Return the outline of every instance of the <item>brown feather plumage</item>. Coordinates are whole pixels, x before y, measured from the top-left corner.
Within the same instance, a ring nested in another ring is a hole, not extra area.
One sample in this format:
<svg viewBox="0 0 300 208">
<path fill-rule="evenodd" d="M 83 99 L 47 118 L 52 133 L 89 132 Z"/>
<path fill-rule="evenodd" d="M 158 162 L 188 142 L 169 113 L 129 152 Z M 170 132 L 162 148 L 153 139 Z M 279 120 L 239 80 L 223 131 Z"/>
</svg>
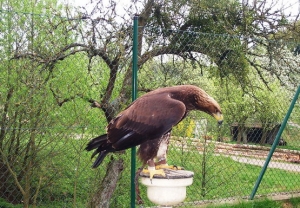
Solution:
<svg viewBox="0 0 300 208">
<path fill-rule="evenodd" d="M 186 115 L 190 110 L 199 110 L 215 116 L 215 113 L 221 114 L 221 109 L 217 102 L 207 94 L 204 90 L 192 85 L 182 85 L 180 86 L 168 87 L 155 90 L 145 94 L 129 105 L 125 110 L 120 113 L 108 124 L 107 129 L 106 143 L 100 142 L 101 145 L 95 151 L 99 153 L 98 158 L 101 157 L 101 161 L 96 164 L 94 163 L 93 167 L 96 167 L 100 164 L 107 153 L 127 149 L 144 143 L 145 142 L 149 141 L 149 144 L 141 146 L 158 145 L 160 137 L 171 131 L 172 127 L 179 123 Z M 153 150 L 158 148 L 151 147 L 147 155 L 154 155 Z M 97 144 L 97 138 L 101 138 L 103 141 L 103 137 L 97 137 L 88 144 Z M 139 158 L 145 163 L 146 158 Z M 92 149 L 86 148 L 88 151 Z M 142 156 L 146 154 L 138 154 Z"/>
</svg>

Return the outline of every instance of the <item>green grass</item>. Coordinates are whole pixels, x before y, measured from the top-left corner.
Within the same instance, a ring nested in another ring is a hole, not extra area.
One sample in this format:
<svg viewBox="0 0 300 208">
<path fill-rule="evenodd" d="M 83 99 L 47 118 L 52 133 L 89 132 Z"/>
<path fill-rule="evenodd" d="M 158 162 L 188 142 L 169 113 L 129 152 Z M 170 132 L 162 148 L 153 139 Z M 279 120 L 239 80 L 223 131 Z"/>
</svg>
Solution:
<svg viewBox="0 0 300 208">
<path fill-rule="evenodd" d="M 229 208 L 227 207 L 234 208 L 281 208 L 282 203 L 277 201 L 265 200 L 261 201 L 257 201 L 247 202 L 243 202 L 233 205 L 228 204 L 220 205 L 210 205 L 206 207 L 208 208 Z"/>
<path fill-rule="evenodd" d="M 168 153 L 169 160 L 169 164 L 173 164 L 184 167 L 188 170 L 192 170 L 195 174 L 193 184 L 187 188 L 187 197 L 185 201 L 188 202 L 217 199 L 224 199 L 230 197 L 249 197 L 253 189 L 254 185 L 261 170 L 261 167 L 237 162 L 228 157 L 222 156 L 216 156 L 208 152 L 206 159 L 207 161 L 205 173 L 203 171 L 203 155 L 195 152 L 181 152 L 173 149 Z M 298 172 L 293 172 L 277 169 L 273 169 L 269 168 L 266 172 L 259 188 L 257 194 L 264 195 L 272 193 L 287 192 L 300 190 L 300 180 Z M 142 195 L 143 199 L 147 198 L 144 189 Z M 153 205 L 149 202 L 148 206 Z"/>
<path fill-rule="evenodd" d="M 48 207 L 50 208 L 63 207 L 70 207 L 83 208 L 87 207 L 87 202 L 101 182 L 106 170 L 106 166 L 107 162 L 111 156 L 109 156 L 99 168 L 95 170 L 90 168 L 91 164 L 90 155 L 83 150 L 87 141 L 83 140 L 66 140 L 57 143 L 50 147 L 52 153 L 49 157 L 46 153 L 44 167 L 39 168 L 39 174 L 43 173 L 45 182 L 42 187 L 38 199 L 38 208 Z M 205 200 L 221 199 L 230 197 L 249 196 L 253 188 L 255 182 L 261 170 L 261 167 L 240 163 L 233 160 L 229 157 L 212 155 L 213 146 L 210 146 L 206 155 L 205 174 L 203 167 L 203 154 L 197 153 L 195 148 L 191 148 L 190 151 L 183 151 L 172 149 L 168 152 L 169 163 L 184 167 L 188 170 L 195 172 L 193 184 L 187 188 L 187 197 L 185 201 L 189 202 Z M 268 169 L 256 194 L 264 195 L 276 192 L 287 192 L 300 190 L 300 186 L 299 173 L 276 169 Z M 126 151 L 126 153 L 121 155 L 116 155 L 113 157 L 122 157 L 126 163 L 115 192 L 111 201 L 111 207 L 128 207 L 130 203 L 130 151 Z M 144 206 L 154 206 L 148 200 L 146 194 L 146 188 L 140 185 L 141 191 L 141 196 L 145 202 Z M 250 207 L 257 207 L 255 203 Z"/>
<path fill-rule="evenodd" d="M 280 201 L 275 201 L 268 199 L 258 200 L 248 201 L 231 204 L 227 203 L 218 205 L 216 204 L 211 204 L 204 206 L 205 205 L 200 206 L 194 205 L 196 206 L 184 206 L 182 207 L 189 208 L 198 208 L 202 207 L 209 208 L 300 208 L 300 198 L 293 198 L 289 199 Z M 0 198 L 0 208 L 20 208 L 23 206 L 21 205 L 13 205 L 4 201 L 4 200 Z M 54 202 L 54 203 L 42 206 L 39 206 L 39 208 L 53 207 L 68 207 L 69 205 L 65 203 L 61 202 Z M 125 207 L 129 207 L 127 206 L 122 206 Z"/>
<path fill-rule="evenodd" d="M 22 205 L 14 205 L 9 203 L 4 200 L 5 199 L 0 198 L 0 208 L 22 208 Z"/>
<path fill-rule="evenodd" d="M 258 200 L 243 202 L 241 202 L 237 204 L 232 204 L 214 205 L 209 205 L 205 207 L 208 208 L 300 208 L 300 198 L 291 198 L 291 199 L 279 201 L 275 201 L 267 199 L 262 200 Z"/>
</svg>

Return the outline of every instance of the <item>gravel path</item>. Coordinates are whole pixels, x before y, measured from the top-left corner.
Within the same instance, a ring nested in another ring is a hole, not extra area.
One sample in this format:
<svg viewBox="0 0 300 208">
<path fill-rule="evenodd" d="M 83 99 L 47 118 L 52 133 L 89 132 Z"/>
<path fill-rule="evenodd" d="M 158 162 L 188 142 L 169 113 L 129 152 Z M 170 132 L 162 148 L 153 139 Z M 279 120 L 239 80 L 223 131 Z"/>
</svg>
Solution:
<svg viewBox="0 0 300 208">
<path fill-rule="evenodd" d="M 234 160 L 238 162 L 243 163 L 254 165 L 262 167 L 264 164 L 271 147 L 267 146 L 252 145 L 244 144 L 234 144 L 219 142 L 212 141 L 208 140 L 207 142 L 209 143 L 213 142 L 215 155 L 220 155 L 230 157 Z M 275 168 L 290 171 L 296 172 L 300 172 L 300 150 L 292 150 L 280 148 L 276 148 L 276 149 L 269 164 L 268 163 L 268 168 Z M 196 146 L 200 154 L 204 149 L 204 143 L 199 141 L 199 139 L 189 139 L 193 141 L 192 142 L 191 146 Z M 173 139 L 174 145 L 188 149 L 188 145 L 184 143 L 187 141 L 182 138 Z"/>
<path fill-rule="evenodd" d="M 274 168 L 291 171 L 298 172 L 300 172 L 300 164 L 295 164 L 280 162 L 270 161 L 268 165 L 268 168 Z M 262 167 L 264 165 L 265 161 L 265 160 L 249 158 L 250 157 L 245 157 L 231 156 L 232 159 L 238 162 L 243 163 L 260 166 Z"/>
</svg>

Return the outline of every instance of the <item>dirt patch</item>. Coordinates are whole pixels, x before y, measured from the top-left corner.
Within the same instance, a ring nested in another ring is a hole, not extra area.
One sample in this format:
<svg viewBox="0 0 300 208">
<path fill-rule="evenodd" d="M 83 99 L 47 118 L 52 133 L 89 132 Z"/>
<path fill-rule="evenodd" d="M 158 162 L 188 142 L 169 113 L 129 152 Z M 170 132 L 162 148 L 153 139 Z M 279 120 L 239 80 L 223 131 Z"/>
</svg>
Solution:
<svg viewBox="0 0 300 208">
<path fill-rule="evenodd" d="M 294 206 L 289 202 L 283 202 L 282 207 L 283 208 L 294 208 Z"/>
<path fill-rule="evenodd" d="M 215 148 L 215 152 L 217 153 L 231 155 L 248 157 L 252 158 L 256 158 L 265 159 L 269 153 L 270 151 L 270 147 L 258 146 L 254 145 L 232 144 L 220 143 L 216 143 Z M 276 149 L 272 157 L 272 161 L 281 161 L 295 163 L 300 163 L 300 151 L 291 150 L 285 149 Z"/>
<path fill-rule="evenodd" d="M 271 148 L 269 147 L 256 145 L 240 144 L 232 144 L 228 143 L 218 142 L 207 140 L 208 145 L 209 144 L 213 143 L 214 149 L 215 154 L 220 154 L 230 156 L 239 156 L 260 159 L 265 159 L 269 153 Z M 296 163 L 300 164 L 300 151 L 294 150 L 284 149 L 280 148 L 275 150 L 272 157 L 272 161 L 285 162 L 292 163 Z M 204 147 L 203 141 L 195 138 L 191 138 L 187 139 L 178 137 L 172 137 L 171 142 L 177 146 L 184 149 L 188 150 L 190 146 L 197 147 L 198 151 L 203 153 Z M 186 142 L 189 141 L 189 145 L 188 142 Z"/>
</svg>

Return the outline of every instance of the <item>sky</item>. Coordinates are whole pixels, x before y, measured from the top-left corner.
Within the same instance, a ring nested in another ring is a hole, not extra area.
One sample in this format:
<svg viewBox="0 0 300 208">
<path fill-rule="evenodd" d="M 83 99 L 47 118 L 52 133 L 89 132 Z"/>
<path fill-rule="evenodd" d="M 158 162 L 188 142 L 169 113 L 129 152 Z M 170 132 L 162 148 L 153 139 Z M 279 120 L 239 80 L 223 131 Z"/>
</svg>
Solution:
<svg viewBox="0 0 300 208">
<path fill-rule="evenodd" d="M 278 9 L 282 8 L 286 13 L 287 14 L 291 13 L 294 16 L 298 15 L 300 12 L 300 0 L 267 0 L 270 4 L 273 2 L 279 1 L 278 2 L 275 9 Z M 68 2 L 75 5 L 76 6 L 84 6 L 92 0 L 68 0 L 63 2 Z M 120 3 L 124 5 L 128 4 L 128 3 L 133 0 L 121 0 Z M 105 2 L 109 2 L 109 0 L 102 0 Z"/>
<path fill-rule="evenodd" d="M 292 15 L 298 15 L 300 12 L 300 0 L 280 0 L 279 3 L 279 7 L 283 8 L 283 10 L 287 12 L 291 12 Z"/>
</svg>

